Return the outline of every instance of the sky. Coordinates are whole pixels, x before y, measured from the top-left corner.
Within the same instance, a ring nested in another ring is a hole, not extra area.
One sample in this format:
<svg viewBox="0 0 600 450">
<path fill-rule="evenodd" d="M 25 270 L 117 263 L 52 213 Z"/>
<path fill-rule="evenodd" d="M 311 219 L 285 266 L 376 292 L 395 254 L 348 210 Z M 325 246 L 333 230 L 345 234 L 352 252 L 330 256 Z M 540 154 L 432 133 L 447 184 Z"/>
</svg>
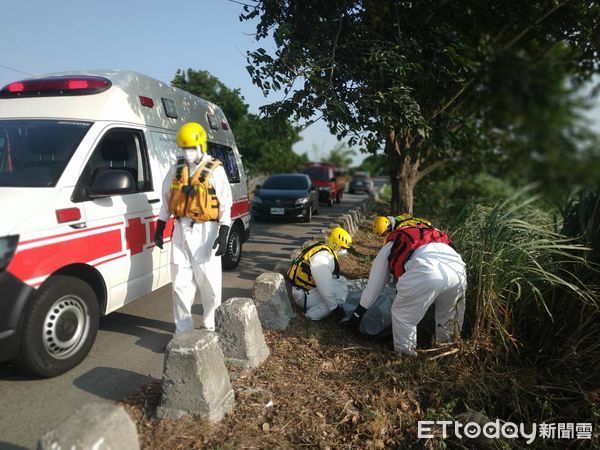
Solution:
<svg viewBox="0 0 600 450">
<path fill-rule="evenodd" d="M 246 52 L 260 47 L 274 49 L 273 41 L 256 41 L 254 37 L 255 25 L 251 22 L 240 22 L 238 18 L 243 9 L 240 4 L 227 0 L 76 0 L 21 0 L 3 9 L 0 19 L 0 87 L 33 74 L 73 70 L 104 69 L 116 69 L 133 70 L 169 83 L 178 69 L 206 70 L 230 88 L 239 88 L 251 112 L 258 112 L 259 107 L 278 98 L 274 96 L 265 99 L 260 89 L 253 85 L 246 70 Z M 308 152 L 310 158 L 319 158 L 327 154 L 338 142 L 329 132 L 322 120 L 301 133 L 302 140 L 293 147 L 298 154 Z M 361 161 L 365 155 L 355 156 L 355 163 Z M 320 152 L 315 154 L 314 147 Z"/>
</svg>

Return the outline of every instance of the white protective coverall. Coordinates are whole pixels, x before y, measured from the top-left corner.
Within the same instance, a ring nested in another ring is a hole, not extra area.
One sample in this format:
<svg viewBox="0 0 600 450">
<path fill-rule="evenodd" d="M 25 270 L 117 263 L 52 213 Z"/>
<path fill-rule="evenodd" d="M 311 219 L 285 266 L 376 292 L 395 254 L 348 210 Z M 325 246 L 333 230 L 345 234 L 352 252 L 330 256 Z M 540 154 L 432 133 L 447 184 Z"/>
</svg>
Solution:
<svg viewBox="0 0 600 450">
<path fill-rule="evenodd" d="M 305 291 L 296 287 L 292 287 L 292 295 L 296 303 L 303 309 L 305 305 L 305 295 L 306 297 L 306 317 L 312 320 L 319 320 L 327 316 L 340 305 L 345 302 L 348 292 L 347 280 L 342 275 L 338 278 L 333 275 L 335 267 L 335 261 L 333 256 L 327 251 L 319 251 L 309 258 L 309 262 L 311 270 L 311 274 L 317 286 L 306 293 Z"/>
<path fill-rule="evenodd" d="M 464 296 L 466 288 L 466 271 L 464 262 L 458 253 L 449 245 L 441 243 L 430 243 L 416 249 L 405 264 L 405 272 L 398 278 L 396 286 L 397 293 L 391 309 L 393 341 L 395 350 L 400 353 L 416 356 L 417 324 L 421 321 L 430 305 L 435 302 L 436 339 L 440 342 L 450 342 L 455 332 L 462 329 L 465 307 Z M 383 289 L 390 276 L 388 260 L 394 242 L 388 242 L 379 252 L 372 264 L 367 286 L 361 295 L 360 304 L 367 310 Z"/>
<path fill-rule="evenodd" d="M 199 289 L 203 310 L 202 327 L 211 330 L 215 329 L 215 310 L 221 304 L 222 278 L 221 257 L 216 257 L 212 247 L 217 238 L 220 225 L 231 226 L 232 192 L 224 167 L 218 166 L 207 179 L 214 189 L 219 202 L 219 220 L 194 223 L 190 218 L 184 217 L 175 221 L 172 239 L 171 256 L 171 270 L 174 319 L 176 328 L 175 335 L 191 330 L 194 326 L 191 311 L 197 287 Z M 162 205 L 158 219 L 167 222 L 171 216 L 168 210 L 171 183 L 175 175 L 177 166 L 173 165 L 169 170 L 162 184 Z M 190 178 L 200 165 L 189 167 Z M 200 164 L 210 156 L 201 154 Z"/>
</svg>

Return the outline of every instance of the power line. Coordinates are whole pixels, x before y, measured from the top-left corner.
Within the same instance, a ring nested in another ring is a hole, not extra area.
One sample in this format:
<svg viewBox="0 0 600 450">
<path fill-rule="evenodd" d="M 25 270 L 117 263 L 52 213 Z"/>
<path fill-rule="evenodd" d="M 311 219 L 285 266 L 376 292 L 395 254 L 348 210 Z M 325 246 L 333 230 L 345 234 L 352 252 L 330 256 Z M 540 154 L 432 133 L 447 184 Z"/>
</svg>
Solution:
<svg viewBox="0 0 600 450">
<path fill-rule="evenodd" d="M 0 64 L 0 67 L 16 72 L 21 73 L 27 75 L 33 75 L 33 74 L 23 71 L 16 69 Z"/>
</svg>

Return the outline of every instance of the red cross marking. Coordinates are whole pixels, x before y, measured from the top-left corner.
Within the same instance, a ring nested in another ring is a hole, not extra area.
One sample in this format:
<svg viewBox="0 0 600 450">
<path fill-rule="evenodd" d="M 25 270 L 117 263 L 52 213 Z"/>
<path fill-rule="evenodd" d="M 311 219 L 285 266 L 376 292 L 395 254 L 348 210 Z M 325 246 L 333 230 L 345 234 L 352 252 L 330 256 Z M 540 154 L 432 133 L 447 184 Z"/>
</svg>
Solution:
<svg viewBox="0 0 600 450">
<path fill-rule="evenodd" d="M 126 222 L 128 223 L 125 231 L 127 248 L 131 250 L 131 256 L 142 252 L 146 243 L 146 225 L 142 222 L 140 218 L 136 218 L 130 219 Z"/>
</svg>

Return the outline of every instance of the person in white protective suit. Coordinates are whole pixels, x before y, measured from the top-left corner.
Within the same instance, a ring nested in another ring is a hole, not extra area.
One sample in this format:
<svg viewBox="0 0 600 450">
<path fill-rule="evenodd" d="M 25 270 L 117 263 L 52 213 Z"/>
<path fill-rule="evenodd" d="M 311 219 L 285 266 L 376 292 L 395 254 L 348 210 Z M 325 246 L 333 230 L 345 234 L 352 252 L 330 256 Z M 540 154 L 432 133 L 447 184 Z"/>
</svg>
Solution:
<svg viewBox="0 0 600 450">
<path fill-rule="evenodd" d="M 373 262 L 367 285 L 361 296 L 359 305 L 349 318 L 342 320 L 345 325 L 358 327 L 362 317 L 381 292 L 392 275 L 396 281 L 396 296 L 391 308 L 393 342 L 395 351 L 405 355 L 416 356 L 417 324 L 421 321 L 430 305 L 435 303 L 436 341 L 441 342 L 450 342 L 462 329 L 465 308 L 466 272 L 465 265 L 460 255 L 455 251 L 447 234 L 425 224 L 397 228 L 389 234 L 384 245 Z"/>
<path fill-rule="evenodd" d="M 321 320 L 345 302 L 348 292 L 347 279 L 339 275 L 340 271 L 338 258 L 345 255 L 352 242 L 350 234 L 341 227 L 335 227 L 330 232 L 326 242 L 319 242 L 304 249 L 301 253 L 292 263 L 286 277 L 292 282 L 292 296 L 294 300 L 305 312 L 305 316 L 312 320 Z"/>
<path fill-rule="evenodd" d="M 199 290 L 203 308 L 202 327 L 211 330 L 215 329 L 215 310 L 221 303 L 222 279 L 221 256 L 225 253 L 231 220 L 232 193 L 226 173 L 220 162 L 207 154 L 207 135 L 203 127 L 197 123 L 191 122 L 183 125 L 178 131 L 176 138 L 178 147 L 182 149 L 184 157 L 178 159 L 176 164 L 169 169 L 162 186 L 162 197 L 163 201 L 158 220 L 154 240 L 156 245 L 162 249 L 164 229 L 169 218 L 175 216 L 175 222 L 172 238 L 171 269 L 174 319 L 176 328 L 175 336 L 194 328 L 191 310 L 196 291 Z"/>
</svg>

